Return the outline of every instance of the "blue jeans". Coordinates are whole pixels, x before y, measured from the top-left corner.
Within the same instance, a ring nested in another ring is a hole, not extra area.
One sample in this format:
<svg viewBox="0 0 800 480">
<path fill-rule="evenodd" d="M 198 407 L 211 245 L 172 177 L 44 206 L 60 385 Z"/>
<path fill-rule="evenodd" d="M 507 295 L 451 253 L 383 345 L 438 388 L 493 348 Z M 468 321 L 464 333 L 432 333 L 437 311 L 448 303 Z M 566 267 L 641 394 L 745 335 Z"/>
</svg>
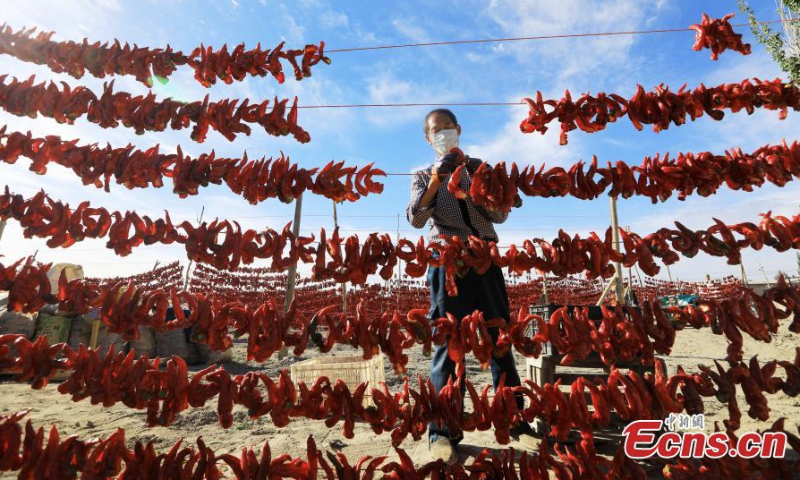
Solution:
<svg viewBox="0 0 800 480">
<path fill-rule="evenodd" d="M 429 268 L 427 277 L 431 293 L 431 306 L 429 318 L 433 320 L 445 316 L 448 312 L 459 320 L 477 310 L 481 310 L 487 320 L 498 318 L 510 320 L 508 299 L 502 270 L 494 265 L 481 276 L 470 269 L 464 276 L 455 279 L 459 295 L 452 297 L 447 296 L 445 271 L 443 267 Z M 447 384 L 449 377 L 456 379 L 455 364 L 449 357 L 447 343 L 434 348 L 430 376 L 437 393 Z M 519 386 L 521 382 L 515 364 L 513 354 L 510 350 L 503 358 L 492 357 L 491 370 L 493 385 L 496 389 L 503 373 L 505 373 L 505 386 Z M 431 443 L 441 437 L 450 438 L 452 443 L 458 443 L 463 437 L 463 432 L 449 432 L 446 426 L 438 426 L 432 421 L 429 425 L 429 438 Z M 497 328 L 489 328 L 493 342 L 496 342 L 499 333 Z M 520 408 L 524 406 L 524 397 L 518 396 L 517 401 Z M 461 390 L 465 394 L 466 386 L 462 381 Z"/>
</svg>

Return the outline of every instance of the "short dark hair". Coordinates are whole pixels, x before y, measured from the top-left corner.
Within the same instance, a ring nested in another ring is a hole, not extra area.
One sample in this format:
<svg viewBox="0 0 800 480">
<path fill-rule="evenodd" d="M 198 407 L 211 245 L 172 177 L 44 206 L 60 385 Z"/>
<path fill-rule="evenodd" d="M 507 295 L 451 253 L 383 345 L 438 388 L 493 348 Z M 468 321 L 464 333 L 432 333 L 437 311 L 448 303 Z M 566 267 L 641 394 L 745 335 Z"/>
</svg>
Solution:
<svg viewBox="0 0 800 480">
<path fill-rule="evenodd" d="M 440 109 L 435 109 L 429 112 L 426 116 L 424 120 L 423 127 L 423 131 L 427 136 L 428 132 L 428 128 L 427 123 L 430 117 L 434 115 L 440 114 L 445 115 L 451 120 L 454 125 L 458 125 L 457 118 L 451 110 L 444 108 L 438 108 Z"/>
</svg>

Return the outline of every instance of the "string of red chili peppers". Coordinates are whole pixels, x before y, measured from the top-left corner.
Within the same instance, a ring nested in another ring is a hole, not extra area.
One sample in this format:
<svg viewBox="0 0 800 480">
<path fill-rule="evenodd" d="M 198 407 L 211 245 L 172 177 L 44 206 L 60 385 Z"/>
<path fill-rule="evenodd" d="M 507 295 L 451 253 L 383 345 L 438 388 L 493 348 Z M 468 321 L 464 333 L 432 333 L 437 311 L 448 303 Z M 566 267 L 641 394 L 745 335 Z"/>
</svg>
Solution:
<svg viewBox="0 0 800 480">
<path fill-rule="evenodd" d="M 87 185 L 93 184 L 109 191 L 111 180 L 130 189 L 163 186 L 166 178 L 172 178 L 173 192 L 183 198 L 198 194 L 199 188 L 213 184 L 224 184 L 254 205 L 272 197 L 288 203 L 307 190 L 337 201 L 354 201 L 371 193 L 381 193 L 384 185 L 373 181 L 373 177 L 388 175 L 371 164 L 361 168 L 345 166 L 343 162 L 330 162 L 321 170 L 300 168 L 282 156 L 275 160 L 217 157 L 213 152 L 191 159 L 178 147 L 176 154 L 160 153 L 158 146 L 144 151 L 129 145 L 120 148 L 100 147 L 96 144 L 78 145 L 76 141 L 62 140 L 59 136 L 33 137 L 31 133 L 9 132 L 3 127 L 0 131 L 0 160 L 13 165 L 21 156 L 32 159 L 30 170 L 38 174 L 46 173 L 48 164 L 53 162 L 72 170 Z M 679 154 L 671 159 L 669 154 L 646 157 L 641 165 L 629 166 L 621 161 L 602 167 L 595 156 L 587 167 L 581 160 L 568 168 L 525 167 L 521 172 L 515 163 L 508 169 L 504 163 L 480 168 L 472 177 L 469 191 L 462 191 L 458 183 L 461 169 L 451 176 L 450 191 L 461 197 L 470 197 L 475 204 L 507 212 L 514 203 L 503 200 L 521 194 L 534 197 L 555 197 L 570 196 L 581 199 L 593 199 L 608 191 L 608 195 L 626 198 L 637 195 L 650 197 L 653 202 L 666 201 L 675 191 L 681 201 L 694 193 L 707 197 L 723 186 L 736 190 L 750 191 L 768 182 L 780 187 L 800 176 L 800 145 L 796 141 L 789 145 L 784 140 L 783 144 L 762 146 L 751 153 L 744 153 L 739 149 L 731 149 L 720 155 L 709 152 Z"/>
<path fill-rule="evenodd" d="M 282 370 L 277 383 L 261 371 L 232 376 L 222 366 L 212 365 L 190 377 L 185 361 L 173 355 L 161 369 L 161 360 L 117 352 L 112 347 L 104 356 L 82 345 L 77 352 L 63 343 L 50 345 L 44 336 L 31 343 L 22 335 L 0 335 L 0 368 L 18 369 L 15 381 L 31 381 L 32 388 L 41 390 L 58 371 L 69 371 L 69 377 L 56 388 L 76 402 L 86 399 L 106 407 L 121 403 L 129 408 L 145 411 L 148 426 L 169 426 L 180 413 L 190 408 L 198 408 L 215 399 L 220 425 L 226 429 L 233 426 L 233 405 L 245 406 L 250 418 L 259 419 L 268 416 L 276 427 L 284 428 L 295 418 L 322 420 L 329 429 L 341 422 L 344 438 L 353 438 L 355 422 L 365 422 L 377 434 L 390 433 L 393 445 L 398 446 L 409 436 L 419 442 L 431 421 L 454 432 L 493 431 L 499 444 L 510 443 L 510 429 L 520 422 L 530 423 L 539 418 L 551 426 L 549 435 L 560 440 L 566 439 L 572 429 L 578 429 L 584 439 L 593 440 L 593 430 L 610 426 L 612 409 L 624 421 L 662 419 L 673 413 L 701 414 L 705 411 L 704 398 L 711 398 L 728 406 L 729 418 L 724 421 L 726 428 L 736 431 L 740 426 L 741 414 L 736 397 L 736 384 L 743 390 L 749 417 L 763 422 L 770 418 L 767 394 L 783 393 L 793 398 L 800 394 L 800 346 L 795 361 L 778 360 L 760 364 L 755 355 L 748 363 L 736 362 L 726 369 L 716 361 L 714 369 L 699 364 L 697 373 L 687 373 L 679 366 L 674 375 L 668 377 L 663 359 L 655 359 L 653 370 L 642 375 L 631 369 L 625 374 L 613 366 L 607 379 L 578 377 L 568 394 L 561 390 L 559 382 L 540 385 L 530 380 L 517 387 L 506 386 L 503 376 L 491 398 L 489 385 L 479 392 L 463 374 L 437 391 L 430 379 L 418 378 L 414 389 L 408 376 L 398 391 L 392 393 L 384 382 L 374 386 L 361 382 L 352 392 L 343 381 L 320 377 L 311 384 L 293 382 L 287 370 Z M 464 411 L 464 395 L 469 397 L 473 411 Z M 364 399 L 369 392 L 373 404 L 364 407 Z M 785 379 L 775 374 L 779 366 L 784 371 Z M 527 400 L 520 408 L 517 397 Z"/>
<path fill-rule="evenodd" d="M 115 75 L 130 75 L 151 88 L 154 76 L 163 82 L 176 71 L 177 67 L 187 65 L 194 70 L 196 80 L 205 87 L 213 86 L 218 79 L 227 84 L 253 76 L 263 77 L 269 74 L 282 84 L 285 78 L 281 60 L 287 60 L 293 68 L 296 81 L 311 76 L 311 68 L 321 62 L 330 64 L 330 59 L 323 55 L 324 42 L 314 45 L 307 45 L 302 49 L 283 50 L 284 42 L 280 42 L 274 49 L 262 49 L 260 43 L 256 48 L 247 50 L 242 42 L 229 52 L 226 43 L 216 53 L 212 47 L 198 46 L 187 55 L 180 51 L 173 51 L 171 47 L 151 49 L 127 44 L 122 45 L 116 38 L 112 44 L 96 42 L 91 44 L 85 38 L 81 44 L 71 41 L 51 41 L 54 32 L 36 32 L 36 28 L 14 30 L 4 23 L 0 28 L 0 54 L 11 55 L 23 61 L 46 66 L 55 73 L 66 73 L 79 79 L 87 72 L 98 78 Z"/>
<path fill-rule="evenodd" d="M 362 456 L 356 461 L 339 452 L 319 450 L 312 435 L 308 437 L 305 459 L 285 454 L 274 456 L 267 439 L 260 448 L 242 447 L 240 455 L 217 453 L 198 436 L 195 447 L 178 440 L 166 453 L 157 454 L 154 441 L 143 443 L 138 439 L 130 449 L 125 443 L 125 431 L 120 428 L 106 438 L 86 440 L 73 436 L 62 440 L 56 425 L 51 425 L 46 441 L 44 428 L 35 429 L 30 419 L 22 426 L 27 410 L 0 416 L 0 441 L 5 446 L 0 453 L 0 471 L 19 471 L 19 478 L 105 479 L 111 477 L 124 480 L 145 478 L 206 479 L 216 480 L 222 478 L 227 468 L 236 480 L 289 479 L 365 480 L 375 478 L 390 480 L 432 478 L 438 480 L 469 480 L 478 475 L 499 479 L 544 480 L 554 475 L 558 479 L 575 478 L 576 472 L 583 472 L 582 477 L 591 480 L 613 480 L 619 478 L 646 478 L 646 473 L 643 468 L 625 456 L 621 447 L 611 461 L 596 454 L 593 446 L 586 444 L 583 449 L 556 445 L 554 457 L 545 438 L 537 453 L 524 451 L 517 454 L 513 448 L 496 452 L 487 449 L 478 454 L 471 463 L 448 465 L 442 460 L 432 461 L 417 468 L 405 450 L 395 447 L 399 460 L 387 462 L 387 456 Z M 750 469 L 760 469 L 755 461 Z"/>
<path fill-rule="evenodd" d="M 709 328 L 716 334 L 725 335 L 729 342 L 727 360 L 734 362 L 742 359 L 743 332 L 758 341 L 769 342 L 778 329 L 780 321 L 793 316 L 788 331 L 800 332 L 800 287 L 789 286 L 783 279 L 759 296 L 748 288 L 735 297 L 721 300 L 699 300 L 700 307 L 662 307 L 659 301 L 643 302 L 641 310 L 629 306 L 603 307 L 603 318 L 599 325 L 589 318 L 587 309 L 559 309 L 548 318 L 529 314 L 523 305 L 515 319 L 485 319 L 479 310 L 459 320 L 450 315 L 436 319 L 427 319 L 427 309 L 412 309 L 405 315 L 384 311 L 369 317 L 360 303 L 354 313 L 334 313 L 335 303 L 314 312 L 311 320 L 293 301 L 285 315 L 273 297 L 258 306 L 219 301 L 214 296 L 171 289 L 146 291 L 123 283 L 94 285 L 79 279 L 68 281 L 63 271 L 57 292 L 51 292 L 47 275 L 50 265 L 34 265 L 30 258 L 5 267 L 0 263 L 0 289 L 8 291 L 8 310 L 26 312 L 37 311 L 49 303 L 58 303 L 61 310 L 85 314 L 96 307 L 110 332 L 120 334 L 125 341 L 138 339 L 140 327 L 152 327 L 159 331 L 191 327 L 191 339 L 216 351 L 232 348 L 231 330 L 237 336 L 248 335 L 247 353 L 250 360 L 265 361 L 283 348 L 293 348 L 296 355 L 301 355 L 310 344 L 325 354 L 338 343 L 362 350 L 365 360 L 382 351 L 397 372 L 404 372 L 408 359 L 405 351 L 420 343 L 424 354 L 429 355 L 433 344 L 448 344 L 450 354 L 459 371 L 463 370 L 465 357 L 471 353 L 486 368 L 494 356 L 504 356 L 512 347 L 525 357 L 539 357 L 544 343 L 549 342 L 563 355 L 562 364 L 568 364 L 596 352 L 607 365 L 622 360 L 652 363 L 654 353 L 669 354 L 676 338 L 676 332 L 686 327 Z M 166 313 L 171 304 L 175 313 L 175 320 L 166 320 Z M 498 328 L 498 340 L 493 342 L 489 331 Z M 529 332 L 532 328 L 537 332 L 532 338 Z"/>
<path fill-rule="evenodd" d="M 169 99 L 158 101 L 151 90 L 146 96 L 134 96 L 126 92 L 114 92 L 114 80 L 104 85 L 103 93 L 99 96 L 84 86 L 72 88 L 63 81 L 61 89 L 54 82 L 34 84 L 35 75 L 22 82 L 14 78 L 7 82 L 7 75 L 0 75 L 0 107 L 13 115 L 35 118 L 39 115 L 54 119 L 59 123 L 73 124 L 76 119 L 85 116 L 87 120 L 104 128 L 116 128 L 121 124 L 141 135 L 148 131 L 164 131 L 168 126 L 174 130 L 181 130 L 193 124 L 191 138 L 200 144 L 204 141 L 209 129 L 215 130 L 231 142 L 239 134 L 250 135 L 252 129 L 248 124 L 260 125 L 267 134 L 275 136 L 292 135 L 300 143 L 310 142 L 310 136 L 297 122 L 297 96 L 287 113 L 288 98 L 279 101 L 276 97 L 268 113 L 269 100 L 251 104 L 249 100 L 228 99 L 210 102 L 207 94 L 204 100 L 187 103 Z"/>
<path fill-rule="evenodd" d="M 604 241 L 594 232 L 584 238 L 561 231 L 551 243 L 539 238 L 525 241 L 519 248 L 513 244 L 501 255 L 497 244 L 472 237 L 466 242 L 457 237 L 442 237 L 439 242 L 427 242 L 421 236 L 416 243 L 403 237 L 395 245 L 390 234 L 371 233 L 362 242 L 356 234 L 342 239 L 336 229 L 329 238 L 323 228 L 317 243 L 314 235 L 294 237 L 288 223 L 282 231 L 242 229 L 237 222 L 215 220 L 195 225 L 187 220 L 175 227 L 166 213 L 165 219 L 154 219 L 131 212 L 109 212 L 84 201 L 74 211 L 67 204 L 54 200 L 42 191 L 29 199 L 9 192 L 8 187 L 0 197 L 0 220 L 13 219 L 19 222 L 26 238 L 47 238 L 49 248 L 68 247 L 86 238 L 108 238 L 107 246 L 120 256 L 128 255 L 137 245 L 183 244 L 189 259 L 223 269 L 235 270 L 239 265 L 252 263 L 257 259 L 271 259 L 272 270 L 281 271 L 299 263 L 313 263 L 313 279 L 364 284 L 369 276 L 378 273 L 387 280 L 393 276 L 398 259 L 406 262 L 405 273 L 412 277 L 422 277 L 430 266 L 446 268 L 447 290 L 451 296 L 457 293 L 455 276 L 472 268 L 481 274 L 494 264 L 518 276 L 533 270 L 562 277 L 582 273 L 588 278 L 608 278 L 614 274 L 613 262 L 621 262 L 627 269 L 637 264 L 646 275 L 655 276 L 661 269 L 653 260 L 658 257 L 667 265 L 675 264 L 682 256 L 691 258 L 701 250 L 712 256 L 727 257 L 729 264 L 740 264 L 742 248 L 761 250 L 765 245 L 780 252 L 800 248 L 800 215 L 790 218 L 765 213 L 759 225 L 749 222 L 728 225 L 717 219 L 709 229 L 694 231 L 675 221 L 676 229 L 662 228 L 644 237 L 620 228 L 622 251 L 614 249 L 611 228 L 607 229 Z"/>
</svg>

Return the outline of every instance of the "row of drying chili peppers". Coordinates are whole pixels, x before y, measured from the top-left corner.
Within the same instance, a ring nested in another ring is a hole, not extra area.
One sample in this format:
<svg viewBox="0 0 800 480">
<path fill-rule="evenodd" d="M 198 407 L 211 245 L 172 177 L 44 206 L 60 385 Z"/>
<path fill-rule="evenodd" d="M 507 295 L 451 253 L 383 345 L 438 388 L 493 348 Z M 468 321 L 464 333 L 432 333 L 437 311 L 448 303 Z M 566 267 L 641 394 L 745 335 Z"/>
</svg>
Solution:
<svg viewBox="0 0 800 480">
<path fill-rule="evenodd" d="M 0 160 L 13 164 L 21 157 L 31 158 L 31 171 L 43 175 L 51 161 L 70 169 L 86 184 L 109 189 L 111 180 L 130 189 L 163 186 L 166 178 L 172 178 L 173 192 L 182 197 L 197 195 L 200 187 L 223 184 L 252 204 L 276 197 L 287 203 L 307 191 L 338 201 L 354 201 L 371 193 L 382 193 L 383 185 L 373 180 L 373 176 L 384 176 L 385 172 L 370 165 L 360 168 L 330 162 L 320 170 L 299 168 L 282 155 L 276 159 L 223 158 L 211 153 L 192 158 L 177 147 L 177 153 L 161 153 L 158 146 L 141 151 L 130 145 L 114 148 L 109 145 L 102 147 L 95 144 L 78 145 L 76 140 L 62 140 L 59 136 L 33 137 L 30 133 L 0 131 Z M 749 154 L 733 148 L 721 156 L 708 152 L 679 154 L 670 160 L 669 154 L 646 157 L 641 165 L 630 166 L 621 161 L 602 167 L 594 156 L 587 170 L 582 160 L 567 168 L 526 167 L 520 172 L 516 164 L 482 165 L 472 177 L 469 191 L 462 191 L 457 182 L 449 189 L 458 195 L 493 210 L 509 211 L 518 192 L 535 197 L 557 197 L 570 196 L 581 199 L 595 199 L 608 190 L 608 195 L 626 198 L 636 195 L 649 197 L 654 203 L 667 200 L 675 192 L 680 200 L 695 193 L 708 197 L 724 186 L 736 190 L 750 191 L 767 183 L 782 186 L 800 176 L 800 145 L 796 141 L 791 144 L 766 145 Z M 461 177 L 458 169 L 451 178 L 454 182 Z"/>
<path fill-rule="evenodd" d="M 87 238 L 108 238 L 107 246 L 120 256 L 128 255 L 138 245 L 182 243 L 190 260 L 232 270 L 260 259 L 270 259 L 272 270 L 281 271 L 299 263 L 312 263 L 313 279 L 364 284 L 369 276 L 378 273 L 385 280 L 392 278 L 398 259 L 406 262 L 405 274 L 418 278 L 426 274 L 429 266 L 446 268 L 446 290 L 450 296 L 458 294 L 455 277 L 471 268 L 482 274 L 492 265 L 507 269 L 510 274 L 520 275 L 534 270 L 542 274 L 551 273 L 560 277 L 582 273 L 588 278 L 608 278 L 614 275 L 614 262 L 620 262 L 626 269 L 636 265 L 647 275 L 656 275 L 661 271 L 654 258 L 661 259 L 665 265 L 675 264 L 682 256 L 692 258 L 701 250 L 709 255 L 728 258 L 728 264 L 740 264 L 742 249 L 760 250 L 766 246 L 780 252 L 800 248 L 800 214 L 791 218 L 766 213 L 758 225 L 748 222 L 728 225 L 715 218 L 712 227 L 702 230 L 691 230 L 676 220 L 674 229 L 662 228 L 646 236 L 620 229 L 622 250 L 615 250 L 611 228 L 607 229 L 604 240 L 594 232 L 584 238 L 561 231 L 551 242 L 538 238 L 524 241 L 520 247 L 512 243 L 502 255 L 496 242 L 471 237 L 466 243 L 457 237 L 442 236 L 439 242 L 426 242 L 421 236 L 416 243 L 404 237 L 395 244 L 390 234 L 371 233 L 362 242 L 357 234 L 342 238 L 336 229 L 330 237 L 321 228 L 318 242 L 314 236 L 294 236 L 288 223 L 282 231 L 244 229 L 236 222 L 214 220 L 196 225 L 186 221 L 175 227 L 167 213 L 164 219 L 155 219 L 132 212 L 111 212 L 83 201 L 74 211 L 68 204 L 53 199 L 42 190 L 29 199 L 10 192 L 6 186 L 5 194 L 0 194 L 0 220 L 13 219 L 19 222 L 26 238 L 46 238 L 49 248 L 68 247 Z"/>
<path fill-rule="evenodd" d="M 310 320 L 293 302 L 285 315 L 272 297 L 259 306 L 219 301 L 215 297 L 173 289 L 148 291 L 119 283 L 96 285 L 77 279 L 68 282 L 62 271 L 58 292 L 51 292 L 47 274 L 50 265 L 35 265 L 29 260 L 25 263 L 21 260 L 7 267 L 0 264 L 0 289 L 9 291 L 9 310 L 35 312 L 47 303 L 58 303 L 61 310 L 85 314 L 93 308 L 100 308 L 100 317 L 112 333 L 118 333 L 126 340 L 138 339 L 140 326 L 163 330 L 191 327 L 194 340 L 218 351 L 233 346 L 230 329 L 237 335 L 248 334 L 248 359 L 264 361 L 284 347 L 292 347 L 299 356 L 310 344 L 327 353 L 336 344 L 350 345 L 362 350 L 365 360 L 380 352 L 385 353 L 397 371 L 404 371 L 408 358 L 403 351 L 422 343 L 424 353 L 430 353 L 433 344 L 448 344 L 450 357 L 463 369 L 464 357 L 471 351 L 483 366 L 488 366 L 493 356 L 504 356 L 512 347 L 525 356 L 538 357 L 545 342 L 551 342 L 564 357 L 564 363 L 585 358 L 592 352 L 597 352 L 605 363 L 640 358 L 646 363 L 652 363 L 654 353 L 669 354 L 676 338 L 676 331 L 686 327 L 707 328 L 729 339 L 728 360 L 734 362 L 742 359 L 743 332 L 758 341 L 769 342 L 778 329 L 780 321 L 794 316 L 787 329 L 800 332 L 800 287 L 788 286 L 783 279 L 760 295 L 747 288 L 737 297 L 721 300 L 700 300 L 700 307 L 662 307 L 659 301 L 644 302 L 641 310 L 627 306 L 604 308 L 602 322 L 589 319 L 587 309 L 559 309 L 548 318 L 527 314 L 524 306 L 515 319 L 485 319 L 479 310 L 459 320 L 451 315 L 436 319 L 427 319 L 427 309 L 411 309 L 406 316 L 388 312 L 369 317 L 359 303 L 355 315 L 333 312 L 337 307 L 332 305 L 315 312 Z M 170 303 L 177 317 L 173 320 L 165 320 Z"/>
<path fill-rule="evenodd" d="M 145 443 L 137 439 L 132 449 L 126 446 L 124 430 L 120 428 L 106 438 L 87 440 L 72 436 L 62 440 L 58 427 L 51 425 L 46 441 L 43 427 L 35 429 L 30 419 L 23 427 L 21 423 L 28 411 L 20 411 L 9 415 L 0 415 L 0 471 L 19 471 L 19 478 L 47 478 L 97 480 L 114 477 L 121 480 L 190 479 L 227 479 L 226 470 L 237 480 L 275 479 L 312 480 L 369 480 L 376 478 L 387 480 L 421 480 L 427 478 L 438 480 L 465 480 L 479 478 L 538 480 L 554 477 L 559 480 L 573 479 L 576 475 L 593 480 L 612 480 L 624 478 L 644 479 L 647 475 L 643 468 L 626 457 L 620 447 L 612 461 L 598 455 L 589 442 L 579 448 L 556 445 L 552 456 L 545 438 L 537 453 L 515 452 L 513 448 L 495 453 L 486 448 L 468 465 L 448 465 L 441 460 L 430 462 L 418 468 L 403 449 L 395 448 L 399 460 L 387 462 L 388 455 L 360 457 L 356 462 L 341 452 L 321 451 L 311 435 L 307 438 L 306 458 L 294 458 L 286 454 L 274 456 L 267 439 L 260 448 L 242 447 L 240 455 L 214 452 L 199 436 L 195 447 L 178 440 L 167 452 L 157 454 L 153 439 Z M 768 472 L 776 468 L 790 469 L 785 461 L 764 470 L 755 462 L 743 461 L 749 468 L 743 471 L 760 470 Z"/>
<path fill-rule="evenodd" d="M 307 191 L 338 201 L 356 201 L 362 196 L 383 191 L 383 184 L 373 180 L 377 176 L 385 176 L 384 172 L 370 164 L 360 168 L 347 166 L 342 162 L 330 162 L 321 169 L 305 169 L 292 162 L 282 154 L 277 158 L 248 159 L 246 152 L 242 158 L 217 157 L 214 152 L 194 158 L 184 154 L 179 145 L 175 154 L 161 153 L 158 145 L 146 150 L 138 150 L 130 144 L 122 148 L 101 147 L 96 144 L 77 145 L 77 141 L 67 141 L 53 135 L 42 138 L 18 132 L 6 133 L 5 125 L 0 131 L 0 160 L 13 165 L 21 156 L 32 159 L 30 170 L 43 175 L 51 162 L 72 170 L 82 181 L 84 185 L 92 185 L 110 191 L 111 178 L 128 189 L 164 186 L 165 179 L 171 179 L 173 192 L 182 198 L 198 194 L 201 187 L 224 184 L 234 193 L 241 196 L 253 205 L 276 197 L 287 204 Z"/>
<path fill-rule="evenodd" d="M 121 43 L 116 38 L 112 44 L 96 42 L 90 44 L 86 38 L 81 44 L 73 41 L 52 41 L 53 32 L 36 32 L 36 28 L 14 30 L 5 23 L 0 26 L 0 54 L 11 55 L 22 61 L 46 66 L 55 73 L 66 73 L 76 78 L 82 78 L 85 73 L 100 78 L 117 75 L 130 75 L 151 88 L 154 76 L 164 80 L 173 74 L 179 66 L 189 66 L 194 72 L 195 79 L 205 87 L 209 87 L 219 80 L 227 84 L 245 79 L 248 75 L 263 77 L 269 74 L 280 83 L 284 82 L 285 77 L 281 60 L 287 60 L 293 68 L 294 76 L 298 81 L 311 75 L 311 68 L 321 62 L 330 64 L 330 59 L 324 56 L 324 41 L 316 45 L 310 44 L 301 49 L 283 50 L 285 42 L 281 42 L 273 49 L 262 49 L 260 43 L 256 48 L 247 50 L 243 42 L 228 52 L 227 44 L 215 52 L 212 47 L 198 46 L 187 55 L 170 47 L 154 49 Z"/>
<path fill-rule="evenodd" d="M 499 444 L 510 443 L 510 430 L 521 422 L 531 423 L 538 418 L 550 425 L 550 436 L 564 441 L 573 428 L 588 436 L 595 429 L 610 426 L 612 410 L 624 421 L 663 419 L 672 413 L 702 414 L 706 408 L 703 398 L 711 398 L 727 406 L 729 416 L 724 422 L 727 429 L 738 430 L 742 415 L 737 398 L 736 385 L 740 386 L 747 404 L 749 417 L 764 422 L 771 417 L 766 394 L 782 393 L 790 397 L 800 396 L 800 347 L 794 361 L 775 360 L 761 364 L 755 355 L 748 363 L 738 362 L 726 368 L 715 361 L 715 368 L 699 365 L 696 373 L 688 373 L 679 365 L 675 374 L 668 376 L 663 360 L 657 358 L 652 371 L 641 375 L 632 369 L 625 374 L 613 366 L 607 379 L 580 377 L 572 383 L 570 393 L 563 392 L 558 381 L 541 385 L 528 379 L 520 386 L 507 386 L 503 375 L 490 398 L 490 384 L 480 393 L 461 372 L 438 391 L 430 379 L 417 378 L 417 388 L 413 388 L 407 376 L 398 391 L 392 393 L 384 382 L 373 386 L 364 381 L 351 389 L 343 381 L 321 376 L 311 384 L 293 382 L 287 370 L 283 370 L 276 382 L 261 371 L 232 376 L 222 366 L 212 365 L 190 377 L 184 360 L 175 355 L 166 361 L 163 370 L 161 359 L 120 352 L 111 347 L 103 358 L 97 349 L 89 349 L 82 345 L 76 352 L 64 343 L 49 345 L 44 336 L 32 342 L 21 335 L 0 335 L 0 369 L 10 368 L 19 371 L 15 379 L 22 382 L 30 381 L 33 389 L 43 389 L 58 371 L 67 371 L 69 377 L 58 386 L 59 393 L 70 396 L 75 403 L 89 398 L 92 403 L 109 407 L 121 403 L 130 409 L 145 410 L 148 426 L 169 426 L 181 412 L 214 402 L 221 427 L 227 429 L 233 425 L 233 407 L 243 405 L 252 419 L 269 417 L 276 427 L 283 428 L 290 424 L 293 417 L 322 421 L 328 429 L 342 423 L 343 436 L 353 439 L 355 422 L 364 422 L 377 434 L 390 433 L 393 445 L 398 446 L 409 436 L 419 441 L 432 423 L 456 433 L 493 430 Z M 472 411 L 464 411 L 464 397 L 471 399 Z M 779 366 L 786 378 L 776 375 Z M 366 395 L 371 396 L 371 404 L 365 405 Z"/>
<path fill-rule="evenodd" d="M 209 129 L 216 130 L 229 141 L 233 141 L 238 134 L 250 135 L 252 129 L 248 124 L 260 125 L 267 134 L 275 136 L 291 135 L 300 143 L 310 142 L 310 136 L 297 122 L 297 96 L 287 113 L 288 99 L 279 100 L 275 98 L 270 110 L 270 100 L 250 104 L 249 99 L 210 101 L 207 94 L 204 100 L 187 103 L 171 99 L 158 101 L 151 91 L 146 96 L 114 91 L 114 81 L 104 84 L 103 93 L 98 95 L 86 87 L 78 86 L 73 88 L 64 82 L 61 88 L 53 82 L 36 84 L 34 75 L 23 81 L 13 78 L 7 82 L 7 75 L 0 75 L 0 107 L 13 115 L 35 118 L 39 115 L 54 119 L 60 123 L 73 124 L 76 119 L 83 117 L 103 128 L 116 128 L 121 125 L 133 129 L 140 135 L 148 131 L 164 131 L 168 126 L 175 131 L 192 126 L 191 138 L 200 144 L 204 141 Z"/>
</svg>

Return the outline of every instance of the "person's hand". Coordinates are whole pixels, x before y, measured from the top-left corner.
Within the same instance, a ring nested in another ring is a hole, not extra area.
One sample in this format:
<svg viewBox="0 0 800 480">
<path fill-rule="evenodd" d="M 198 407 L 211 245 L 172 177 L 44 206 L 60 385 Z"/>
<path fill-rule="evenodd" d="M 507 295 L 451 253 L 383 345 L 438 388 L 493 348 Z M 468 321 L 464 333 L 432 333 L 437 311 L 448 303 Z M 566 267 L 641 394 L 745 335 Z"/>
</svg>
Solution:
<svg viewBox="0 0 800 480">
<path fill-rule="evenodd" d="M 440 157 L 434 164 L 432 170 L 432 178 L 436 178 L 437 182 L 441 183 L 445 181 L 447 176 L 453 173 L 458 166 L 458 161 L 459 157 L 457 153 L 453 152 L 448 152 Z"/>
</svg>

